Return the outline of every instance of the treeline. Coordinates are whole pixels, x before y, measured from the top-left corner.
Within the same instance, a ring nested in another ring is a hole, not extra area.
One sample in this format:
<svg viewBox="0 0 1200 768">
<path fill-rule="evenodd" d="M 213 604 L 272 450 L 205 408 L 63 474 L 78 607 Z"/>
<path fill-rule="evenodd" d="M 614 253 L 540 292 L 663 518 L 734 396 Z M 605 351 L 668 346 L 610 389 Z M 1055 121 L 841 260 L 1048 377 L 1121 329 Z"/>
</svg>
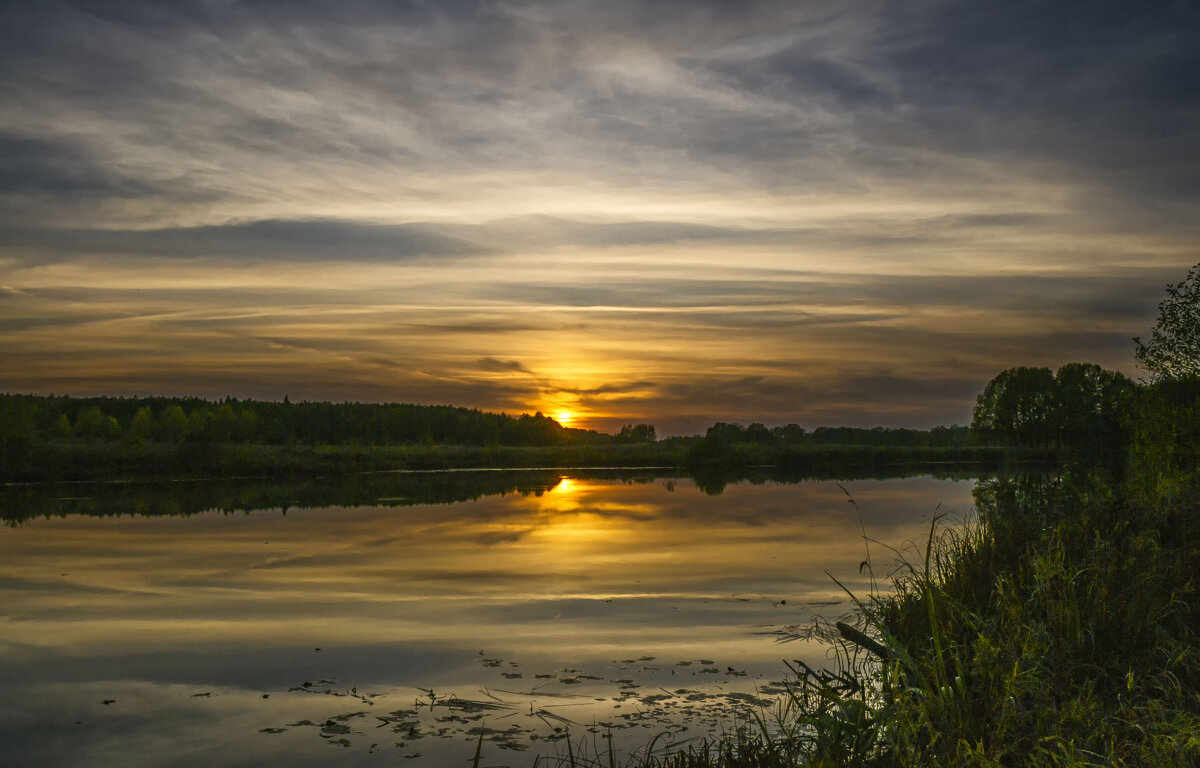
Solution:
<svg viewBox="0 0 1200 768">
<path fill-rule="evenodd" d="M 547 469 L 512 469 L 508 471 L 348 472 L 331 475 L 304 474 L 279 477 L 228 478 L 121 483 L 103 482 L 78 482 L 65 494 L 60 484 L 22 483 L 0 486 L 0 522 L 14 527 L 32 519 L 74 516 L 185 516 L 215 511 L 230 514 L 275 509 L 286 515 L 290 510 L 335 507 L 406 507 L 416 505 L 449 504 L 500 495 L 516 494 L 540 496 L 556 487 L 566 476 L 573 480 L 612 479 L 631 485 L 691 479 L 702 493 L 719 496 L 730 483 L 796 483 L 812 479 L 843 480 L 910 476 L 910 468 L 887 471 L 838 467 L 834 472 L 817 466 L 805 471 L 771 468 L 702 472 L 597 468 Z M 930 475 L 941 478 L 976 479 L 987 470 L 975 465 L 950 466 L 939 464 L 925 468 Z"/>
<path fill-rule="evenodd" d="M 822 427 L 809 431 L 795 424 L 769 428 L 758 422 L 745 427 L 719 421 L 703 435 L 658 439 L 653 424 L 626 424 L 614 435 L 566 427 L 541 414 L 513 416 L 451 406 L 246 400 L 154 397 L 141 398 L 48 396 L 5 394 L 0 395 L 0 480 L 9 481 L 85 480 L 98 478 L 292 476 L 404 469 L 543 467 L 685 467 L 706 472 L 773 466 L 795 471 L 846 469 L 873 471 L 902 464 L 959 462 L 996 464 L 1017 455 L 972 444 L 970 431 L 961 425 L 923 430 L 878 428 Z"/>
<path fill-rule="evenodd" d="M 381 445 L 426 444 L 477 446 L 551 446 L 654 442 L 654 428 L 650 425 L 628 425 L 616 436 L 564 426 L 541 414 L 513 416 L 451 406 L 318 402 L 262 401 L 227 398 L 219 402 L 192 398 L 145 397 L 141 398 L 47 396 L 0 394 L 0 438 L 34 440 L 75 439 L 97 441 L 138 441 L 286 445 Z"/>
<path fill-rule="evenodd" d="M 702 438 L 693 438 L 687 447 L 686 460 L 690 467 L 740 467 L 755 466 L 808 467 L 829 466 L 878 468 L 905 463 L 998 461 L 996 451 L 980 451 L 971 445 L 969 428 L 961 426 L 937 427 L 930 430 L 891 428 L 819 427 L 810 431 L 795 424 L 770 428 L 758 422 L 745 427 L 736 424 L 718 422 L 708 429 Z"/>
<path fill-rule="evenodd" d="M 1172 378 L 1160 377 L 1148 383 L 1138 384 L 1124 375 L 1093 364 L 1071 363 L 1053 372 L 1048 368 L 1015 367 L 998 374 L 978 397 L 970 432 L 973 443 L 1051 450 L 1061 458 L 1077 457 L 1130 463 L 1129 474 L 1145 497 L 1164 492 L 1176 501 L 1183 497 L 1170 491 L 1181 479 L 1194 478 L 1200 462 L 1200 375 Z"/>
<path fill-rule="evenodd" d="M 1128 445 L 1134 424 L 1133 407 L 1146 391 L 1124 375 L 1090 363 L 1069 363 L 1055 371 L 1040 367 L 1016 367 L 1005 370 L 991 380 L 977 399 L 971 429 L 976 441 L 1018 445 L 1091 450 L 1102 448 L 1114 452 Z"/>
<path fill-rule="evenodd" d="M 773 446 L 857 446 L 950 447 L 967 445 L 970 439 L 968 427 L 958 426 L 941 426 L 928 430 L 877 427 L 871 428 L 839 427 L 820 427 L 809 431 L 795 424 L 770 428 L 758 422 L 745 427 L 736 424 L 717 422 L 705 432 L 704 443 L 711 446 L 733 445 L 743 443 Z"/>
</svg>

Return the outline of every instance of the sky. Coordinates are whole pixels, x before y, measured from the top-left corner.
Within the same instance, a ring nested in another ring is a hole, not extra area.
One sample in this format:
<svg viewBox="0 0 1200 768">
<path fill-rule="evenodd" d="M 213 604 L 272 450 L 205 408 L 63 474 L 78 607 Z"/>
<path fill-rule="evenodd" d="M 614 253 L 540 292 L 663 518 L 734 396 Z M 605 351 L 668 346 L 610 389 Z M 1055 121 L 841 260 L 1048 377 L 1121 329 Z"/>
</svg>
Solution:
<svg viewBox="0 0 1200 768">
<path fill-rule="evenodd" d="M 626 422 L 654 422 L 660 435 L 699 433 L 715 421 L 909 427 L 968 422 L 976 393 L 1007 367 L 1090 361 L 1136 376 L 1131 337 L 1150 333 L 1165 286 L 1200 260 L 1200 10 L 1196 2 L 712 1 L 419 2 L 215 0 L 0 3 L 0 391 L 439 403 L 515 413 L 572 414 L 572 425 L 612 432 Z"/>
</svg>

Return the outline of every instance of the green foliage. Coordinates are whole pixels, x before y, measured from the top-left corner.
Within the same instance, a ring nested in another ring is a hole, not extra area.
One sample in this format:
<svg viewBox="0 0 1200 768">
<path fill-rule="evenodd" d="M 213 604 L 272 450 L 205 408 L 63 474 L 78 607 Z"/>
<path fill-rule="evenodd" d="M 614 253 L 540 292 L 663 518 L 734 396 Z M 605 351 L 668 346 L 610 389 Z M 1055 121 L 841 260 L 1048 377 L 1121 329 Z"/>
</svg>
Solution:
<svg viewBox="0 0 1200 768">
<path fill-rule="evenodd" d="M 130 438 L 136 440 L 143 440 L 150 439 L 154 436 L 155 426 L 155 421 L 149 406 L 144 406 L 138 409 L 131 422 L 129 433 Z"/>
<path fill-rule="evenodd" d="M 1131 416 L 1132 432 L 1127 482 L 1133 491 L 1158 511 L 1186 509 L 1200 503 L 1200 379 L 1160 379 L 1140 392 Z"/>
<path fill-rule="evenodd" d="M 611 444 L 616 437 L 582 429 L 568 429 L 540 413 L 516 417 L 457 407 L 387 404 L 310 402 L 300 403 L 227 399 L 215 402 L 192 398 L 85 398 L 0 394 L 0 416 L 7 431 L 37 441 L 71 436 L 91 440 L 157 440 L 169 442 L 340 445 L 394 445 L 403 444 L 559 446 Z M 656 442 L 653 425 L 643 424 L 631 427 L 623 442 Z"/>
<path fill-rule="evenodd" d="M 700 439 L 692 439 L 687 447 L 686 465 L 696 474 L 702 490 L 715 495 L 723 491 L 727 477 L 750 467 L 772 466 L 788 472 L 822 472 L 836 477 L 839 473 L 886 470 L 901 465 L 915 465 L 944 462 L 997 466 L 1016 451 L 990 446 L 972 445 L 968 428 L 959 426 L 939 427 L 930 430 L 836 427 L 821 427 L 809 432 L 795 424 L 769 429 L 758 423 L 745 428 L 737 424 L 718 422 Z"/>
<path fill-rule="evenodd" d="M 635 425 L 624 425 L 616 436 L 616 441 L 622 443 L 652 443 L 656 441 L 656 432 L 653 425 L 644 423 Z"/>
<path fill-rule="evenodd" d="M 1054 446 L 1089 450 L 1106 449 L 1112 451 L 1122 448 L 1127 441 L 1124 417 L 1135 390 L 1133 383 L 1124 375 L 1087 363 L 1071 363 L 1060 367 L 1056 373 L 1047 368 L 1016 367 L 1005 370 L 990 381 L 977 399 L 971 429 L 979 440 L 1029 446 Z"/>
<path fill-rule="evenodd" d="M 978 484 L 979 522 L 946 528 L 933 521 L 928 541 L 903 558 L 893 580 L 893 591 L 856 598 L 861 624 L 825 632 L 835 651 L 834 668 L 819 671 L 800 665 L 780 718 L 763 720 L 752 737 L 737 733 L 723 742 L 665 758 L 633 762 L 643 768 L 711 768 L 715 766 L 932 766 L 994 768 L 1013 766 L 1191 766 L 1200 764 L 1200 603 L 1190 579 L 1200 568 L 1200 518 L 1153 515 L 1104 471 L 1074 468 L 1054 475 L 999 478 Z"/>
<path fill-rule="evenodd" d="M 77 417 L 75 424 L 75 434 L 81 437 L 94 439 L 102 437 L 106 419 L 103 413 L 99 407 L 94 406 L 87 409 Z"/>
<path fill-rule="evenodd" d="M 178 403 L 171 403 L 163 408 L 159 422 L 161 438 L 177 443 L 183 439 L 187 424 L 187 416 Z"/>
<path fill-rule="evenodd" d="M 1121 448 L 1127 440 L 1123 419 L 1135 393 L 1134 383 L 1122 374 L 1106 370 L 1095 364 L 1081 363 L 1070 363 L 1059 368 L 1055 375 L 1053 421 L 1057 442 L 1061 445 L 1088 446 L 1105 445 Z"/>
<path fill-rule="evenodd" d="M 1047 445 L 1053 434 L 1051 415 L 1053 402 L 1054 382 L 1053 372 L 1046 368 L 1015 367 L 1005 370 L 992 379 L 978 397 L 971 427 L 984 436 L 1006 442 L 1028 445 Z"/>
<path fill-rule="evenodd" d="M 1134 357 L 1147 372 L 1151 381 L 1172 380 L 1200 377 L 1200 263 L 1190 270 L 1182 283 L 1166 285 L 1166 297 L 1159 303 L 1159 316 L 1148 343 L 1144 343 L 1136 336 Z"/>
<path fill-rule="evenodd" d="M 970 444 L 968 429 L 957 425 L 924 430 L 885 428 L 819 427 L 810 432 L 795 424 L 770 428 L 758 423 L 745 427 L 733 423 L 717 422 L 690 448 L 689 463 L 694 466 L 723 464 L 733 466 L 809 463 L 822 457 L 844 459 L 852 455 L 856 456 L 855 461 L 930 460 L 937 456 L 947 460 L 955 450 L 968 448 Z M 920 452 L 931 449 L 930 453 L 922 457 Z M 845 449 L 876 449 L 849 451 Z"/>
<path fill-rule="evenodd" d="M 1070 472 L 1054 477 L 998 480 L 980 484 L 976 497 L 983 525 L 961 533 L 948 532 L 934 544 L 924 567 L 909 567 L 897 581 L 895 595 L 878 602 L 877 627 L 902 659 L 885 671 L 884 688 L 890 724 L 887 748 L 905 764 L 970 765 L 1190 765 L 1200 758 L 1200 744 L 1189 737 L 1200 724 L 1200 698 L 1179 683 L 1195 678 L 1200 669 L 1194 645 L 1196 621 L 1185 574 L 1199 564 L 1194 550 L 1174 539 L 1156 518 L 1123 500 L 1101 473 Z"/>
</svg>

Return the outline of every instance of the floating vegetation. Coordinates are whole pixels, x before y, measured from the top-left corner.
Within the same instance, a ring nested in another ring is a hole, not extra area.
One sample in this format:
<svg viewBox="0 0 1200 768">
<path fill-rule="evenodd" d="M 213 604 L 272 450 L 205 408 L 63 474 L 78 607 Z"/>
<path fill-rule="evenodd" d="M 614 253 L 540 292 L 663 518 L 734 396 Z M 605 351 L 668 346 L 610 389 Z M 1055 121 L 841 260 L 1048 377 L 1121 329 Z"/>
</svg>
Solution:
<svg viewBox="0 0 1200 768">
<path fill-rule="evenodd" d="M 748 722 L 777 701 L 774 697 L 788 692 L 781 682 L 755 685 L 746 672 L 710 659 L 682 659 L 665 669 L 651 665 L 653 655 L 611 662 L 607 675 L 573 667 L 527 675 L 539 683 L 528 689 L 481 688 L 469 696 L 447 689 L 415 687 L 410 706 L 381 713 L 361 709 L 259 729 L 260 734 L 277 735 L 292 729 L 313 729 L 324 742 L 345 748 L 360 744 L 372 752 L 391 749 L 408 759 L 445 754 L 445 748 L 414 750 L 415 743 L 446 739 L 464 742 L 462 757 L 486 747 L 522 753 L 543 744 L 572 750 L 571 738 L 588 735 L 610 751 L 615 732 L 629 731 L 628 748 L 645 745 L 648 731 L 658 737 L 657 748 L 676 748 L 703 739 L 716 738 L 738 724 Z M 378 700 L 404 694 L 397 692 L 360 692 L 357 687 L 342 687 L 334 677 L 305 681 L 287 690 L 292 696 L 325 696 L 374 706 Z M 481 654 L 474 661 L 503 680 L 522 680 L 526 673 L 506 671 L 520 664 Z M 659 682 L 690 673 L 695 682 L 689 686 L 663 687 Z M 377 736 L 381 730 L 392 735 L 391 745 Z"/>
</svg>

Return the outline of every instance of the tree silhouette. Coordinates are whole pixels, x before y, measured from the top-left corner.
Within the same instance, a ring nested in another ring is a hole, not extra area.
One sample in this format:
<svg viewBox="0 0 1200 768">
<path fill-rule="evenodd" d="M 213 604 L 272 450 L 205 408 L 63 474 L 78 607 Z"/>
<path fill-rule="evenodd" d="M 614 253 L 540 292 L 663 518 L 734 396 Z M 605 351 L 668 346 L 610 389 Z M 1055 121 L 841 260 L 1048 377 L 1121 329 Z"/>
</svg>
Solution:
<svg viewBox="0 0 1200 768">
<path fill-rule="evenodd" d="M 1152 381 L 1171 380 L 1200 377 L 1200 263 L 1189 270 L 1186 278 L 1178 284 L 1168 284 L 1166 290 L 1167 296 L 1159 304 L 1159 317 L 1148 342 L 1143 344 L 1140 337 L 1135 337 L 1135 357 L 1142 368 L 1147 371 Z"/>
<path fill-rule="evenodd" d="M 1054 432 L 1052 422 L 1055 388 L 1054 374 L 1047 368 L 1017 367 L 1005 370 L 988 382 L 983 392 L 978 396 L 972 426 L 981 435 L 1003 441 L 1026 445 L 1046 445 Z"/>
<path fill-rule="evenodd" d="M 978 397 L 971 429 L 982 439 L 1027 446 L 1060 446 L 1102 448 L 1122 445 L 1126 439 L 1122 426 L 1122 414 L 1133 394 L 1133 384 L 1123 375 L 1090 363 L 1067 363 L 1054 374 L 1047 368 L 1017 367 L 1003 371 L 990 381 Z"/>
</svg>

